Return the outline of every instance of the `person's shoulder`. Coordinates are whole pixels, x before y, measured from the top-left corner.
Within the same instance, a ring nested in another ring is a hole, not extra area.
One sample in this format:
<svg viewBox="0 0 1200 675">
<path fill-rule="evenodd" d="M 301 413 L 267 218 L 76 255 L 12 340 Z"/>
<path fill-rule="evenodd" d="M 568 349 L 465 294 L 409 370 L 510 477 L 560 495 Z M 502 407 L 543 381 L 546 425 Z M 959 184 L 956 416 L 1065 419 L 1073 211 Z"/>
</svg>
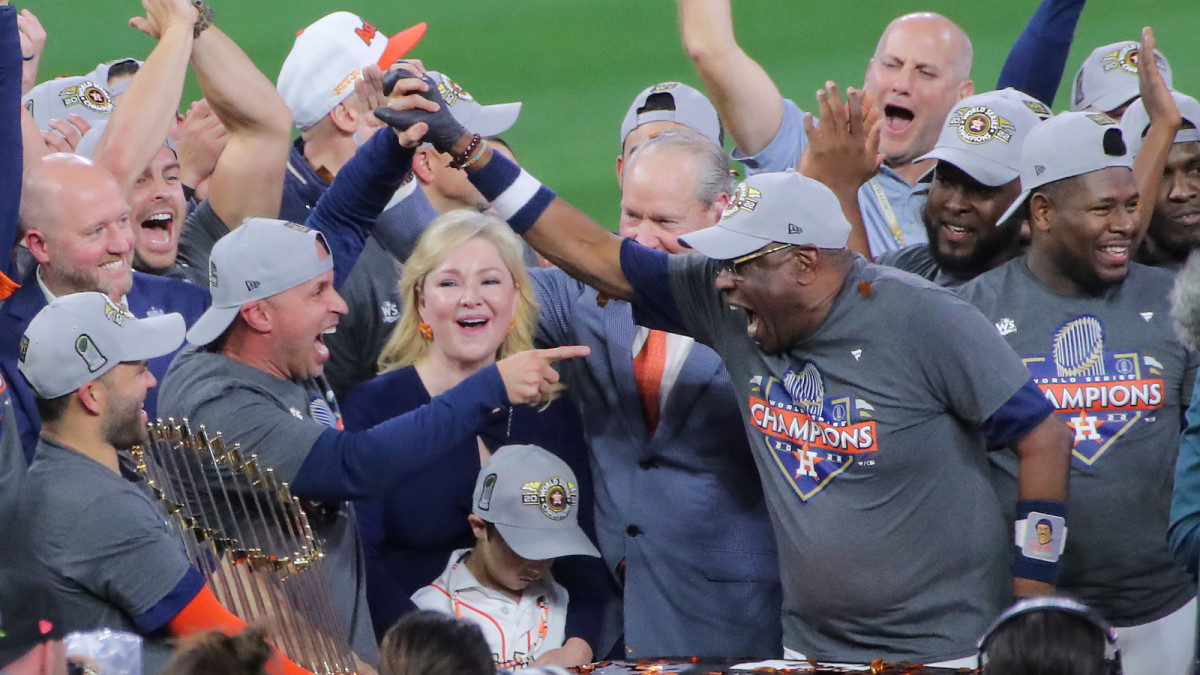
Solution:
<svg viewBox="0 0 1200 675">
<path fill-rule="evenodd" d="M 426 398 L 421 395 L 425 390 L 414 366 L 409 366 L 382 373 L 353 387 L 346 393 L 345 404 L 347 408 L 354 406 L 376 408 L 383 406 L 397 410 L 405 406 L 406 402 Z"/>
<path fill-rule="evenodd" d="M 892 267 L 927 277 L 926 271 L 937 266 L 927 243 L 920 243 L 907 246 L 897 249 L 889 250 L 875 258 L 875 263 L 882 266 Z"/>
<path fill-rule="evenodd" d="M 201 349 L 183 350 L 172 362 L 161 384 L 158 403 L 159 412 L 164 415 L 185 416 L 193 412 L 202 405 L 227 396 L 236 391 L 243 390 L 263 395 L 266 391 L 255 374 L 262 372 L 240 363 L 224 355 Z"/>
<path fill-rule="evenodd" d="M 1175 271 L 1159 267 L 1148 266 L 1140 263 L 1132 262 L 1124 284 L 1133 289 L 1153 293 L 1161 293 L 1164 288 L 1168 291 L 1175 286 L 1176 275 Z"/>
<path fill-rule="evenodd" d="M 1031 279 L 1025 271 L 1025 258 L 1018 257 L 979 275 L 957 287 L 954 291 L 958 296 L 969 302 L 976 304 L 996 298 L 1013 289 L 1014 285 Z"/>
<path fill-rule="evenodd" d="M 185 312 L 199 308 L 201 312 L 210 304 L 209 290 L 179 279 L 134 271 L 133 276 L 133 284 L 129 293 L 133 298 L 161 300 L 168 311 L 178 311 Z"/>
</svg>

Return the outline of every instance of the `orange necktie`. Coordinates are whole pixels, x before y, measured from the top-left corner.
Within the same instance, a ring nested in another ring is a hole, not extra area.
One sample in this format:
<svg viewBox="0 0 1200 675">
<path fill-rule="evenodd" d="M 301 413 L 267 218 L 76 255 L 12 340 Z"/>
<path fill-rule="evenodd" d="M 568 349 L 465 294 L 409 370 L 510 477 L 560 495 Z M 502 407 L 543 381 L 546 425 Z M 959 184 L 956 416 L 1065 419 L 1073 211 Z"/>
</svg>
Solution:
<svg viewBox="0 0 1200 675">
<path fill-rule="evenodd" d="M 653 435 L 659 418 L 661 382 L 667 355 L 667 333 L 657 330 L 651 330 L 641 350 L 633 359 L 633 367 L 638 391 L 642 399 L 648 434 Z"/>
</svg>

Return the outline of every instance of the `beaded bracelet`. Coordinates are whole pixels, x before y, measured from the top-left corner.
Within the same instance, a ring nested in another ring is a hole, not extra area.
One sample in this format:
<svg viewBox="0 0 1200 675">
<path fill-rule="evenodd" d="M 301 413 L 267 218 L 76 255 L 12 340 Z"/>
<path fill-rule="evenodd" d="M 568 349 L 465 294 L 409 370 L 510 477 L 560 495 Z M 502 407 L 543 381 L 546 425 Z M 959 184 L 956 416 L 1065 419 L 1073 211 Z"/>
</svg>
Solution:
<svg viewBox="0 0 1200 675">
<path fill-rule="evenodd" d="M 478 149 L 483 142 L 482 137 L 478 134 L 473 134 L 470 145 L 460 154 L 452 154 L 452 160 L 448 167 L 457 169 L 462 168 L 469 163 L 473 163 L 474 160 L 470 159 Z"/>
<path fill-rule="evenodd" d="M 489 146 L 486 140 L 482 140 L 476 152 L 464 163 L 459 168 L 464 170 L 472 166 L 480 160 L 489 147 Z"/>
</svg>

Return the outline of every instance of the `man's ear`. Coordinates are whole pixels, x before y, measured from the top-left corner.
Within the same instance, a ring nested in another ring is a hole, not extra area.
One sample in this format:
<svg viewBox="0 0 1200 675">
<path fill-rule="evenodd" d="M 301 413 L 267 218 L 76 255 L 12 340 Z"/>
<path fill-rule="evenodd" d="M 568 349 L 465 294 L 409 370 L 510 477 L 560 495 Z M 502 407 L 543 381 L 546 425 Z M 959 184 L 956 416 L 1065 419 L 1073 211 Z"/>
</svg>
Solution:
<svg viewBox="0 0 1200 675">
<path fill-rule="evenodd" d="M 261 300 L 246 303 L 239 309 L 239 315 L 248 326 L 256 332 L 265 334 L 271 332 L 273 323 L 271 313 L 271 309 L 266 300 Z"/>
<path fill-rule="evenodd" d="M 1035 192 L 1030 196 L 1029 205 L 1029 225 L 1031 229 L 1031 235 L 1033 231 L 1047 232 L 1050 228 L 1050 224 L 1054 213 L 1055 206 L 1052 200 L 1045 194 L 1041 192 Z"/>
<path fill-rule="evenodd" d="M 83 385 L 74 394 L 78 399 L 82 407 L 91 414 L 97 416 L 102 415 L 107 401 L 107 392 L 104 386 L 97 380 L 93 380 Z"/>
<path fill-rule="evenodd" d="M 722 215 L 731 198 L 728 193 L 722 192 L 713 203 L 710 207 L 707 213 L 710 225 L 715 225 L 719 222 Z"/>
<path fill-rule="evenodd" d="M 975 86 L 973 80 L 966 80 L 959 84 L 959 93 L 960 99 L 975 94 Z"/>
<path fill-rule="evenodd" d="M 36 228 L 31 228 L 25 236 L 26 244 L 30 252 L 39 264 L 45 264 L 49 262 L 48 246 L 46 238 L 42 232 Z"/>
<path fill-rule="evenodd" d="M 468 520 L 473 534 L 476 538 L 481 540 L 486 538 L 487 530 L 487 522 L 473 513 L 468 515 Z"/>
<path fill-rule="evenodd" d="M 338 104 L 330 111 L 329 116 L 334 125 L 341 131 L 346 134 L 352 134 L 357 131 L 359 124 L 359 117 L 356 103 L 351 100 L 355 97 L 352 96 Z"/>
<path fill-rule="evenodd" d="M 794 282 L 801 286 L 811 284 L 815 278 L 818 265 L 820 261 L 820 250 L 812 246 L 801 246 L 787 250 L 788 257 L 787 266 L 788 272 Z"/>
<path fill-rule="evenodd" d="M 412 169 L 415 176 L 422 184 L 427 185 L 433 182 L 435 175 L 435 170 L 433 164 L 439 160 L 435 151 L 428 145 L 422 144 L 415 151 L 412 163 Z"/>
</svg>

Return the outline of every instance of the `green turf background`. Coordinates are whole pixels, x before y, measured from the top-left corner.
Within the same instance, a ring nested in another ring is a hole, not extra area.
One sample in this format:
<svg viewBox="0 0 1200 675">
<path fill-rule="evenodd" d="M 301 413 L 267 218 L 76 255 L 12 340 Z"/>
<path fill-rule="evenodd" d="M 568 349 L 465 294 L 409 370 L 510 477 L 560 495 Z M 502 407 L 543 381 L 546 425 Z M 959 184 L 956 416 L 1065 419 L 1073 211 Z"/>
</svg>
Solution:
<svg viewBox="0 0 1200 675">
<path fill-rule="evenodd" d="M 388 34 L 424 19 L 431 27 L 414 54 L 431 67 L 448 73 L 483 103 L 524 101 L 522 117 L 508 136 L 523 163 L 531 172 L 602 223 L 611 226 L 616 222 L 618 192 L 613 171 L 621 119 L 632 97 L 645 86 L 663 80 L 681 80 L 697 86 L 698 80 L 680 45 L 673 0 L 379 0 L 210 0 L 218 22 L 273 81 L 297 31 L 331 10 L 356 11 Z M 854 1 L 733 0 L 739 41 L 767 70 L 784 93 L 808 108 L 815 88 L 826 79 L 858 85 L 881 29 L 895 16 L 912 10 L 935 10 L 950 16 L 969 32 L 975 47 L 974 79 L 979 91 L 993 87 L 1008 49 L 1037 4 L 1035 0 L 968 2 L 900 0 Z M 1200 93 L 1199 1 L 1191 0 L 1118 1 L 1090 0 L 1080 21 L 1064 80 L 1067 84 L 1086 52 L 1103 43 L 1138 37 L 1141 25 L 1153 25 L 1160 48 L 1174 65 L 1176 89 L 1195 95 Z M 145 57 L 153 41 L 125 24 L 140 8 L 134 0 L 30 0 L 24 4 L 37 14 L 50 34 L 41 76 L 85 73 L 100 61 L 129 55 Z M 1064 109 L 1069 87 L 1062 87 L 1054 108 Z M 188 102 L 199 95 L 193 80 L 184 96 Z"/>
</svg>

